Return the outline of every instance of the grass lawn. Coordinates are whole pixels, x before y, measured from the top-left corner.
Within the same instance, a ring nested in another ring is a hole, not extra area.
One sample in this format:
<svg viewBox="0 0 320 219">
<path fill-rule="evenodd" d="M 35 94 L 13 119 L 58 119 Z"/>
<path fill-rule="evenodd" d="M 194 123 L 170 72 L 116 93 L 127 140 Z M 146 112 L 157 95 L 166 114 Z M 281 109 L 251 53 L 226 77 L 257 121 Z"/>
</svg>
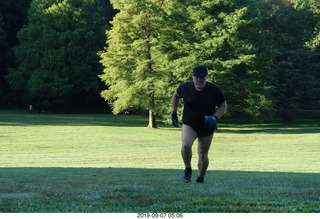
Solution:
<svg viewBox="0 0 320 219">
<path fill-rule="evenodd" d="M 0 212 L 121 212 L 286 212 L 320 212 L 320 145 L 319 120 L 307 120 L 289 124 L 234 124 L 221 122 L 219 130 L 215 135 L 209 156 L 210 164 L 204 184 L 195 184 L 197 162 L 196 147 L 194 147 L 193 163 L 194 175 L 192 183 L 186 184 L 181 181 L 183 165 L 180 153 L 181 129 L 161 124 L 159 129 L 153 130 L 147 129 L 147 118 L 143 116 L 123 115 L 79 115 L 31 114 L 9 111 L 0 111 Z"/>
</svg>

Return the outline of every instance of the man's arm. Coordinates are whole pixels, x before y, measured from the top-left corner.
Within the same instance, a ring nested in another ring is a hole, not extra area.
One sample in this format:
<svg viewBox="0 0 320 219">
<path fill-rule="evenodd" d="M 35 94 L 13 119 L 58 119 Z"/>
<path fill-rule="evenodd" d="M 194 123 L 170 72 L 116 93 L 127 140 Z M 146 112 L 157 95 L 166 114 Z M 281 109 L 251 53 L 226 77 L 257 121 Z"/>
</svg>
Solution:
<svg viewBox="0 0 320 219">
<path fill-rule="evenodd" d="M 177 127 L 179 126 L 178 121 L 177 111 L 179 102 L 179 94 L 178 96 L 177 91 L 175 91 L 172 98 L 172 105 L 171 120 L 173 126 Z"/>
<path fill-rule="evenodd" d="M 213 115 L 216 116 L 219 120 L 227 111 L 227 104 L 225 100 L 221 105 L 219 105 L 215 114 Z"/>
<path fill-rule="evenodd" d="M 172 112 L 177 112 L 179 102 L 179 98 L 180 100 L 178 93 L 177 95 L 177 91 L 175 91 L 172 98 Z"/>
</svg>

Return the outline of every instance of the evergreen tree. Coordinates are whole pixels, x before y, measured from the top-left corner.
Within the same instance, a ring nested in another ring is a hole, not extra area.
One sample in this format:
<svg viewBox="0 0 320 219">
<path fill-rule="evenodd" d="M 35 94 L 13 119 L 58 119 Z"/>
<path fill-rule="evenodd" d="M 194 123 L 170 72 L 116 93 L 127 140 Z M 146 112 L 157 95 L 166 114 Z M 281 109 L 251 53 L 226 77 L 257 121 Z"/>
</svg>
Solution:
<svg viewBox="0 0 320 219">
<path fill-rule="evenodd" d="M 261 8 L 266 8 L 262 6 L 263 5 L 271 8 L 263 15 L 264 19 L 264 26 L 277 49 L 277 52 L 274 60 L 275 72 L 273 78 L 273 83 L 275 87 L 274 98 L 275 108 L 277 113 L 282 116 L 284 123 L 294 119 L 294 111 L 301 109 L 315 109 L 319 108 L 320 88 L 320 82 L 316 79 L 320 77 L 319 72 L 319 66 L 320 60 L 319 51 L 316 50 L 317 46 L 316 34 L 315 34 L 319 20 L 319 2 L 311 0 L 304 1 L 296 0 L 288 1 L 284 0 L 271 3 L 266 0 L 261 5 Z"/>
<path fill-rule="evenodd" d="M 282 116 L 284 122 L 289 122 L 293 120 L 295 111 L 301 109 L 318 109 L 320 101 L 320 88 L 318 79 L 320 75 L 319 74 L 320 67 L 319 60 L 320 55 L 314 51 L 303 49 L 297 50 L 282 50 L 278 51 L 275 60 L 275 69 L 274 82 L 276 89 L 274 94 L 277 113 Z"/>
<path fill-rule="evenodd" d="M 262 20 L 257 9 L 256 1 L 241 1 L 227 0 L 205 1 L 195 0 L 189 8 L 190 14 L 194 23 L 194 32 L 196 39 L 193 45 L 192 54 L 194 60 L 199 63 L 202 63 L 208 66 L 211 73 L 211 79 L 219 84 L 225 92 L 229 107 L 228 111 L 232 114 L 237 113 L 243 113 L 255 117 L 262 117 L 271 110 L 271 97 L 272 87 L 270 83 L 272 75 L 270 69 L 273 51 L 264 33 L 260 28 Z"/>
<path fill-rule="evenodd" d="M 294 0 L 295 4 L 295 7 L 299 13 L 307 14 L 309 21 L 306 25 L 313 27 L 313 32 L 311 37 L 306 44 L 308 48 L 319 49 L 320 49 L 320 2 L 317 0 Z"/>
</svg>

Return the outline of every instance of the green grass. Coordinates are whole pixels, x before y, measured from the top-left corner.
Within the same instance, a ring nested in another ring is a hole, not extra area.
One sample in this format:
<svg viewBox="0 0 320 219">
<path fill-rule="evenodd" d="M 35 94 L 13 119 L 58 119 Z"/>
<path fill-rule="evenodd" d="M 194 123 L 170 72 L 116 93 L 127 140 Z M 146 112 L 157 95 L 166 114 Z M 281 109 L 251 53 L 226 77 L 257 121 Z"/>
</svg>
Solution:
<svg viewBox="0 0 320 219">
<path fill-rule="evenodd" d="M 319 120 L 308 120 L 290 124 L 225 124 L 221 121 L 219 132 L 215 135 L 210 152 L 210 165 L 204 184 L 184 184 L 181 179 L 183 166 L 180 153 L 181 130 L 170 126 L 159 124 L 160 128 L 156 130 L 147 129 L 147 118 L 143 116 L 121 115 L 77 115 L 33 114 L 9 111 L 0 111 L 0 212 L 320 212 L 320 167 Z M 193 168 L 196 176 L 196 147 L 194 147 Z"/>
</svg>

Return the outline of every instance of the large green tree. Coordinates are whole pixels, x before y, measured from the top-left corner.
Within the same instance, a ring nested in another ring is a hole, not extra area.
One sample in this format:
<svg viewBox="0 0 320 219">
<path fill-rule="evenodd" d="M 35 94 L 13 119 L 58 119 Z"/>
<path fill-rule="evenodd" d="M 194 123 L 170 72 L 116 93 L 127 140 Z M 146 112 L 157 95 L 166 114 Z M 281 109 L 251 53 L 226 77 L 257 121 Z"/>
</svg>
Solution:
<svg viewBox="0 0 320 219">
<path fill-rule="evenodd" d="M 257 7 L 262 17 L 261 29 L 264 30 L 268 37 L 272 42 L 274 48 L 279 50 L 284 49 L 301 49 L 309 38 L 315 24 L 315 20 L 313 20 L 311 14 L 305 10 L 301 11 L 295 9 L 294 5 L 293 0 L 280 0 L 276 1 L 272 0 L 258 0 L 257 3 Z"/>
<path fill-rule="evenodd" d="M 241 113 L 256 117 L 262 117 L 270 110 L 271 102 L 270 98 L 272 89 L 270 85 L 271 75 L 270 66 L 273 51 L 264 33 L 260 28 L 262 20 L 257 9 L 256 1 L 241 1 L 227 0 L 205 1 L 195 0 L 189 7 L 189 12 L 194 24 L 194 32 L 195 40 L 193 43 L 193 48 L 190 53 L 195 63 L 202 63 L 208 66 L 211 73 L 210 79 L 218 83 L 224 91 L 228 102 L 230 106 L 228 110 L 230 114 Z"/>
<path fill-rule="evenodd" d="M 111 1 L 114 8 L 118 9 L 119 13 L 115 16 L 112 22 L 112 29 L 107 32 L 108 38 L 106 50 L 100 53 L 102 63 L 105 69 L 101 79 L 108 85 L 108 89 L 101 93 L 102 97 L 109 102 L 112 107 L 115 114 L 132 110 L 147 110 L 149 113 L 149 122 L 148 127 L 153 128 L 157 127 L 155 116 L 162 113 L 168 104 L 169 98 L 168 88 L 171 84 L 172 72 L 169 68 L 169 53 L 166 53 L 174 42 L 174 38 L 178 37 L 177 28 L 175 28 L 176 22 L 173 17 L 180 19 L 175 10 L 178 10 L 179 1 L 164 0 L 142 0 L 140 1 L 132 0 Z"/>
<path fill-rule="evenodd" d="M 142 1 L 126 0 L 111 2 L 120 11 L 112 22 L 113 28 L 108 33 L 107 51 L 101 54 L 102 62 L 105 68 L 105 73 L 100 77 L 110 87 L 101 94 L 112 105 L 114 113 L 142 107 L 149 110 L 151 122 L 154 112 L 159 112 L 159 105 L 167 105 L 167 111 L 161 111 L 168 113 L 170 106 L 170 98 L 174 89 L 182 82 L 189 79 L 191 70 L 196 64 L 204 64 L 208 66 L 211 73 L 211 80 L 218 82 L 225 92 L 230 105 L 231 113 L 245 113 L 255 117 L 264 116 L 266 112 L 270 111 L 271 102 L 271 73 L 270 68 L 273 51 L 265 37 L 264 32 L 260 30 L 261 18 L 256 7 L 255 1 L 233 1 L 229 0 L 205 1 L 196 0 L 182 1 L 155 1 L 147 0 Z M 168 5 L 174 6 L 168 11 Z M 149 127 L 153 126 L 149 121 Z"/>
<path fill-rule="evenodd" d="M 299 13 L 306 14 L 308 15 L 309 21 L 308 26 L 311 26 L 313 29 L 312 35 L 306 44 L 308 48 L 319 49 L 320 49 L 320 1 L 316 0 L 293 0 L 291 1 L 295 2 L 295 7 Z"/>
<path fill-rule="evenodd" d="M 294 120 L 294 113 L 300 109 L 318 109 L 320 101 L 320 88 L 318 79 L 319 77 L 320 67 L 319 60 L 320 54 L 315 51 L 305 49 L 293 50 L 289 50 L 279 50 L 276 55 L 275 60 L 275 74 L 273 79 L 275 87 L 274 104 L 275 102 L 277 113 L 282 116 L 284 122 L 289 122 Z"/>
<path fill-rule="evenodd" d="M 316 50 L 317 46 L 316 34 L 315 34 L 319 20 L 319 11 L 315 9 L 320 5 L 315 1 L 311 0 L 304 1 L 296 0 L 286 1 L 288 0 L 275 1 L 265 0 L 260 2 L 260 7 L 264 17 L 263 27 L 267 32 L 273 43 L 277 51 L 274 61 L 274 70 L 273 83 L 275 87 L 275 91 L 273 96 L 273 100 L 275 105 L 275 111 L 282 116 L 284 123 L 294 119 L 294 111 L 301 109 L 315 109 L 319 107 L 319 101 L 320 95 L 319 91 L 320 85 L 318 80 L 319 76 L 319 66 L 320 60 L 319 51 Z M 269 10 L 264 10 L 266 8 Z"/>
<path fill-rule="evenodd" d="M 97 52 L 102 48 L 105 41 L 106 19 L 106 2 L 98 0 L 33 0 L 31 4 L 28 17 L 29 23 L 19 32 L 18 37 L 21 44 L 15 48 L 18 67 L 11 70 L 7 77 L 10 84 L 20 96 L 24 96 L 24 98 L 37 103 L 39 107 L 49 107 L 54 105 L 63 106 L 63 111 L 68 112 L 72 99 L 81 93 L 89 92 L 93 91 L 98 92 L 98 86 L 99 80 L 97 75 L 101 73 L 101 69 Z"/>
</svg>

